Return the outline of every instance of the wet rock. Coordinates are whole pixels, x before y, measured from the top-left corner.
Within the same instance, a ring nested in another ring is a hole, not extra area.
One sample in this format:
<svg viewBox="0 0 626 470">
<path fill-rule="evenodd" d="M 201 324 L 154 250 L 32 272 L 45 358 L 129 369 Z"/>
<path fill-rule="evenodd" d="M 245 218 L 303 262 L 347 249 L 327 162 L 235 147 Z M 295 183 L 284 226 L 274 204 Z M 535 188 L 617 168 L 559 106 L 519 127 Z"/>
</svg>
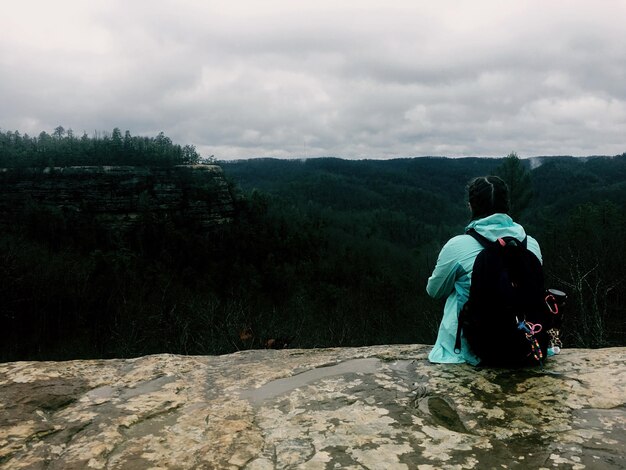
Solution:
<svg viewBox="0 0 626 470">
<path fill-rule="evenodd" d="M 626 446 L 626 347 L 598 350 L 565 350 L 542 369 L 511 370 L 474 368 L 466 365 L 435 365 L 427 363 L 428 346 L 415 345 L 313 350 L 277 350 L 247 351 L 213 358 L 158 355 L 126 360 L 50 362 L 24 362 L 0 364 L 0 468 L 76 468 L 139 469 L 145 468 L 310 469 L 563 468 L 626 468 L 623 451 Z"/>
</svg>

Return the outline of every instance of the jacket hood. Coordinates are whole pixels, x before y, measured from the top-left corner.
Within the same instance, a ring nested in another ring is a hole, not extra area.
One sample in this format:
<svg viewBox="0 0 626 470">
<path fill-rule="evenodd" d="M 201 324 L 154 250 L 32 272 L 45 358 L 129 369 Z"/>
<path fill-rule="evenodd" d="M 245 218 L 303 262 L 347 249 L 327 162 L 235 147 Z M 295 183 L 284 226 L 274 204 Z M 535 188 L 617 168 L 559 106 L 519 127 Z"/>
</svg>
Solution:
<svg viewBox="0 0 626 470">
<path fill-rule="evenodd" d="M 496 241 L 498 238 L 505 237 L 513 237 L 522 242 L 526 236 L 524 228 L 519 224 L 513 221 L 509 215 L 502 213 L 496 213 L 484 218 L 471 221 L 466 227 L 466 231 L 473 228 L 481 235 L 492 241 Z"/>
</svg>

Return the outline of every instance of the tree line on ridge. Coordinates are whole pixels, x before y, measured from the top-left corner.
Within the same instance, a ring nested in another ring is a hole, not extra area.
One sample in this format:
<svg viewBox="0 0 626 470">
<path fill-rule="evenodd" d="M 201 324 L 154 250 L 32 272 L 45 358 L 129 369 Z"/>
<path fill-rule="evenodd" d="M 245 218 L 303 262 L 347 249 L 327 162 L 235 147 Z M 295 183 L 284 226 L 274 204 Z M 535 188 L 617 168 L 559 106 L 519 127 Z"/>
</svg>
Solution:
<svg viewBox="0 0 626 470">
<path fill-rule="evenodd" d="M 433 343 L 442 311 L 441 303 L 428 298 L 424 289 L 441 245 L 452 235 L 461 233 L 469 218 L 463 188 L 471 177 L 497 172 L 521 186 L 518 193 L 513 189 L 515 217 L 541 242 L 549 285 L 569 292 L 564 331 L 566 346 L 598 347 L 624 344 L 625 249 L 622 234 L 626 224 L 626 154 L 609 158 L 543 158 L 535 169 L 513 155 L 503 159 L 474 159 L 418 158 L 353 161 L 332 158 L 288 161 L 267 159 L 220 163 L 238 194 L 234 222 L 203 232 L 146 210 L 131 230 L 116 234 L 94 220 L 84 222 L 78 232 L 64 213 L 45 206 L 32 206 L 3 225 L 0 235 L 0 360 L 126 357 L 162 352 L 190 354 L 220 354 L 248 348 L 353 346 L 386 343 Z M 75 137 L 60 129 L 47 137 L 28 138 L 11 132 L 0 133 L 0 162 L 4 167 L 101 164 L 163 165 L 196 163 L 202 159 L 191 146 L 176 146 L 167 137 L 141 138 L 114 132 L 109 136 Z"/>
</svg>

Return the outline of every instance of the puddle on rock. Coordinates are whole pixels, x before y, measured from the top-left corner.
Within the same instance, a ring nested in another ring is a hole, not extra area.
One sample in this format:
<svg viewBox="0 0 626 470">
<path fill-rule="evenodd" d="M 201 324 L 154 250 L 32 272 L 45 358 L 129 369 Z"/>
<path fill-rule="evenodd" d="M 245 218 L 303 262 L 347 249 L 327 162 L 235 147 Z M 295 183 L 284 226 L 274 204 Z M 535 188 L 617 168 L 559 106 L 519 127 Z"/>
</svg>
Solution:
<svg viewBox="0 0 626 470">
<path fill-rule="evenodd" d="M 372 374 L 378 371 L 381 367 L 382 361 L 377 358 L 362 358 L 345 361 L 331 366 L 325 366 L 313 369 L 293 376 L 275 380 L 253 390 L 247 390 L 241 393 L 241 397 L 246 399 L 255 404 L 274 398 L 280 395 L 310 384 L 316 381 L 329 377 L 348 374 Z"/>
<path fill-rule="evenodd" d="M 169 376 L 165 375 L 145 382 L 142 382 L 133 387 L 129 388 L 123 390 L 121 395 L 123 399 L 128 399 L 140 395 L 148 394 L 159 391 L 165 385 L 174 382 L 177 378 L 174 376 Z"/>
</svg>

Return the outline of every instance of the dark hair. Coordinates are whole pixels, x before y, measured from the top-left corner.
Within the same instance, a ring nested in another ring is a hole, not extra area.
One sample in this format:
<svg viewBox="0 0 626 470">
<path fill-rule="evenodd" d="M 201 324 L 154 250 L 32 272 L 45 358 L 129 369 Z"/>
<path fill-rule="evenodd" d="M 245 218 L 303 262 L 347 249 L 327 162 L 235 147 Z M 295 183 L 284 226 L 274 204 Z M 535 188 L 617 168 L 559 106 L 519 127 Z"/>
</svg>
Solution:
<svg viewBox="0 0 626 470">
<path fill-rule="evenodd" d="M 509 213 L 509 191 L 505 182 L 500 178 L 496 176 L 486 176 L 472 179 L 467 186 L 468 198 L 472 212 L 472 220 L 483 218 L 496 213 Z"/>
</svg>

